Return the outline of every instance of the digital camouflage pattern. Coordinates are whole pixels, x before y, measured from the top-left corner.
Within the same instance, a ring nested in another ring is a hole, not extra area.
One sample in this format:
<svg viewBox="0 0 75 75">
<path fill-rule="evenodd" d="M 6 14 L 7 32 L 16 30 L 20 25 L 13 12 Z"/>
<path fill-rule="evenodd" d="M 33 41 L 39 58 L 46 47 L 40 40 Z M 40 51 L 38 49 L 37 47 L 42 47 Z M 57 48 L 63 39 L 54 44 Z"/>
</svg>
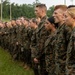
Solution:
<svg viewBox="0 0 75 75">
<path fill-rule="evenodd" d="M 68 45 L 67 50 L 67 58 L 66 62 L 67 74 L 65 75 L 75 75 L 75 27 L 74 27 L 71 33 L 71 34 Z"/>
<path fill-rule="evenodd" d="M 69 39 L 71 32 L 70 26 L 69 28 L 67 25 L 63 24 L 59 26 L 56 33 L 55 44 L 55 49 L 54 47 L 55 52 L 55 56 L 56 70 L 56 74 L 59 75 L 65 75 L 65 72 L 66 68 L 65 70 L 66 63 L 66 59 L 67 47 Z"/>
<path fill-rule="evenodd" d="M 39 61 L 40 69 L 40 73 L 41 75 L 45 75 L 46 72 L 45 59 L 44 47 L 44 43 L 47 37 L 47 35 L 49 35 L 44 26 L 45 20 L 46 22 L 47 17 L 46 16 L 42 18 L 40 23 L 39 23 L 38 27 L 36 31 L 36 48 L 37 52 L 35 58 L 37 58 Z"/>
<path fill-rule="evenodd" d="M 45 49 L 44 47 L 45 51 L 45 58 L 46 66 L 46 70 L 49 74 L 50 75 L 55 75 L 55 65 L 54 56 L 55 58 L 54 53 L 54 45 L 55 33 L 50 33 L 49 37 L 48 38 L 45 43 L 45 47 L 44 45 Z"/>
</svg>

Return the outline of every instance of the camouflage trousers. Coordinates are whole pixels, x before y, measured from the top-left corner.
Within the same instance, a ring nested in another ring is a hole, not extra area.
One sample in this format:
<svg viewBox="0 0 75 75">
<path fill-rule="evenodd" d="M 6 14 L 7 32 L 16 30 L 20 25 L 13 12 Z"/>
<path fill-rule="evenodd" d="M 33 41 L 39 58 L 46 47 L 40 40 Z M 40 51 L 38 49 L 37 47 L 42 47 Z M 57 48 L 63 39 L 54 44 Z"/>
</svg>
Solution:
<svg viewBox="0 0 75 75">
<path fill-rule="evenodd" d="M 51 65 L 51 67 L 49 69 L 48 75 L 56 75 L 55 70 L 55 64 Z"/>
<path fill-rule="evenodd" d="M 39 70 L 40 75 L 48 75 L 47 71 L 46 70 L 46 65 L 45 60 L 40 60 L 39 67 L 40 72 Z"/>
<path fill-rule="evenodd" d="M 75 66 L 66 66 L 66 75 L 75 75 Z"/>
<path fill-rule="evenodd" d="M 55 72 L 56 74 L 57 75 L 66 75 L 66 71 L 65 62 L 64 64 L 56 63 L 55 62 L 56 68 Z"/>
</svg>

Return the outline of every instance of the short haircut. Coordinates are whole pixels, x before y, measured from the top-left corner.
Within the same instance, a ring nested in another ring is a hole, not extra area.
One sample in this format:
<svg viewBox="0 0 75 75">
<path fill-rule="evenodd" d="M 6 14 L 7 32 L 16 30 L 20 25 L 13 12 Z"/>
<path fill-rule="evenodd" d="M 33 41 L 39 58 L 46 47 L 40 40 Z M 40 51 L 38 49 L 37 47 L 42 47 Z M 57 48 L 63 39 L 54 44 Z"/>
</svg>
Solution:
<svg viewBox="0 0 75 75">
<path fill-rule="evenodd" d="M 35 6 L 46 10 L 44 11 L 47 11 L 47 8 L 45 4 L 38 4 Z"/>
<path fill-rule="evenodd" d="M 65 5 L 56 5 L 54 9 L 54 10 L 61 9 L 64 11 L 68 10 L 67 9 L 67 6 Z"/>
</svg>

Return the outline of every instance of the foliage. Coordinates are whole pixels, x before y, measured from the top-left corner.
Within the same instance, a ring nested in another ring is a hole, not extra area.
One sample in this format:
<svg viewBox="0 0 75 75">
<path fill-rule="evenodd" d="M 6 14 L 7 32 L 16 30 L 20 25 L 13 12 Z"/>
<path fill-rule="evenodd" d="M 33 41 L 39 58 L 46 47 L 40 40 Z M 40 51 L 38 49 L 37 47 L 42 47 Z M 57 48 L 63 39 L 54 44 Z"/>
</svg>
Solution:
<svg viewBox="0 0 75 75">
<path fill-rule="evenodd" d="M 32 18 L 35 17 L 34 10 L 34 8 L 37 2 L 38 3 L 39 3 L 38 0 L 36 0 L 36 3 L 34 1 L 33 4 L 24 4 L 20 5 L 13 3 L 11 3 L 11 7 L 10 8 L 10 3 L 9 0 L 5 0 L 4 2 L 3 0 L 2 7 L 3 5 L 2 9 L 3 13 L 2 12 L 3 18 L 10 18 L 10 10 L 11 8 L 11 15 L 12 19 L 15 18 L 17 18 L 23 16 L 28 18 Z M 51 7 L 50 7 L 47 13 L 48 16 L 51 16 L 52 15 L 54 6 L 53 6 Z M 0 12 L 1 10 L 1 3 L 0 5 Z M 0 13 L 1 15 L 1 11 Z M 0 17 L 1 17 L 1 16 L 0 15 Z"/>
<path fill-rule="evenodd" d="M 54 6 L 52 6 L 52 8 L 51 6 L 47 12 L 48 17 L 52 16 L 54 10 Z"/>
</svg>

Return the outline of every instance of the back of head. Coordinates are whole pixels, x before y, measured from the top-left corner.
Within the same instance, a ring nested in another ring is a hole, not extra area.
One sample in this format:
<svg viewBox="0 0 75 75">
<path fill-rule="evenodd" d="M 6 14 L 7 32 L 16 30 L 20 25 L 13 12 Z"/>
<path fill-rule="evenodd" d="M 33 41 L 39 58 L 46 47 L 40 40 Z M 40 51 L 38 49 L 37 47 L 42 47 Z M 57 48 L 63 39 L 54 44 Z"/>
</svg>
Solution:
<svg viewBox="0 0 75 75">
<path fill-rule="evenodd" d="M 32 22 L 37 24 L 37 20 L 34 18 L 30 19 L 32 20 Z"/>
<path fill-rule="evenodd" d="M 54 21 L 54 17 L 52 16 L 48 18 L 48 21 L 52 24 L 56 23 Z"/>
<path fill-rule="evenodd" d="M 47 20 L 57 28 L 58 26 L 57 22 L 56 24 L 55 21 L 55 20 L 53 16 L 52 16 L 47 19 Z"/>
</svg>

